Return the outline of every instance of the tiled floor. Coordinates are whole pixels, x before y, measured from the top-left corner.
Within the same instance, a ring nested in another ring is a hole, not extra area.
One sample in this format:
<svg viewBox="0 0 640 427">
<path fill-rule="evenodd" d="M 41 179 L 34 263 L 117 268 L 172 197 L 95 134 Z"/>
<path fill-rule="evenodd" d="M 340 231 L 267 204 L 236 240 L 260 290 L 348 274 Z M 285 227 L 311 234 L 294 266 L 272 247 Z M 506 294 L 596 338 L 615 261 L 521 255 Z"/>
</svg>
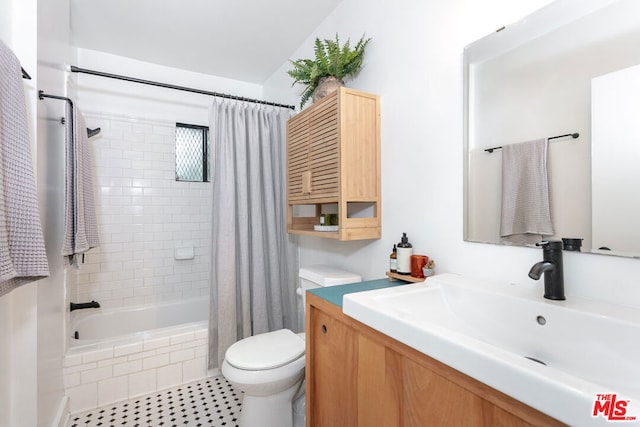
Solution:
<svg viewBox="0 0 640 427">
<path fill-rule="evenodd" d="M 224 377 L 218 376 L 183 385 L 163 391 L 76 414 L 70 416 L 69 427 L 93 426 L 207 426 L 237 426 L 242 400 L 242 394 L 234 390 Z"/>
</svg>

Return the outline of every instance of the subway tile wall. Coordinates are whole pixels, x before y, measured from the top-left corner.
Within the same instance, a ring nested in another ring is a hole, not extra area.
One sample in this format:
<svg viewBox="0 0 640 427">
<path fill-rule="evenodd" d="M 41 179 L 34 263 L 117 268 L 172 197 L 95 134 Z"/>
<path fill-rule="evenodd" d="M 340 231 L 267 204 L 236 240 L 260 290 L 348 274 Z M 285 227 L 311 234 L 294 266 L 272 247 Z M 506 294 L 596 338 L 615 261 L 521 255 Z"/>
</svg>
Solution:
<svg viewBox="0 0 640 427">
<path fill-rule="evenodd" d="M 96 300 L 105 308 L 135 305 L 207 295 L 209 291 L 211 216 L 211 183 L 191 183 L 175 181 L 175 124 L 145 119 L 122 117 L 97 113 L 85 113 L 88 128 L 101 127 L 100 135 L 90 139 L 95 171 L 94 178 L 97 218 L 101 245 L 86 254 L 84 263 L 77 272 L 77 298 L 80 302 Z M 195 257 L 188 260 L 174 260 L 175 248 L 193 247 Z"/>
</svg>

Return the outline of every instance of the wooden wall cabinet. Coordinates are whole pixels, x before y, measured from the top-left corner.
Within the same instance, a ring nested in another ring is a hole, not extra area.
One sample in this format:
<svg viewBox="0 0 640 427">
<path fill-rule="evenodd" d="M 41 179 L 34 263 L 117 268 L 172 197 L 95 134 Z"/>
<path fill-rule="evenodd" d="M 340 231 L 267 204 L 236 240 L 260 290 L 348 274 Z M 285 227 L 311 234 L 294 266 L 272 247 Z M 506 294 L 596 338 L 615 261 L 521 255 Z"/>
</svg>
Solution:
<svg viewBox="0 0 640 427">
<path fill-rule="evenodd" d="M 343 87 L 332 93 L 287 121 L 287 228 L 289 233 L 320 236 L 342 240 L 377 239 L 381 236 L 380 126 L 380 112 L 378 96 Z M 314 231 L 314 225 L 320 224 L 320 213 L 337 213 L 339 230 L 334 232 Z"/>
<path fill-rule="evenodd" d="M 307 427 L 401 426 L 405 427 L 444 426 L 558 426 L 562 423 L 381 333 L 343 314 L 339 307 L 311 294 L 307 294 L 306 392 Z"/>
</svg>

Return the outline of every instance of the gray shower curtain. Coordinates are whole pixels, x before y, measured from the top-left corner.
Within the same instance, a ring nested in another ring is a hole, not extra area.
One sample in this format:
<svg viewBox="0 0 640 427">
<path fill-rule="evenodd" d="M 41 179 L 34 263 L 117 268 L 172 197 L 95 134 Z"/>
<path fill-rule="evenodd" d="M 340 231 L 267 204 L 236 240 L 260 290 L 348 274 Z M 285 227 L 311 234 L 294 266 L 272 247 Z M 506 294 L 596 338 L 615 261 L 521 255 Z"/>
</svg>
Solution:
<svg viewBox="0 0 640 427">
<path fill-rule="evenodd" d="M 215 100 L 210 113 L 213 191 L 210 312 L 209 327 L 209 369 L 221 366 L 227 348 L 238 340 L 252 335 L 284 328 L 295 329 L 297 325 L 296 290 L 297 251 L 293 239 L 286 233 L 286 196 L 285 192 L 286 156 L 286 144 L 285 137 L 286 121 L 292 114 L 291 110 L 223 100 Z"/>
</svg>

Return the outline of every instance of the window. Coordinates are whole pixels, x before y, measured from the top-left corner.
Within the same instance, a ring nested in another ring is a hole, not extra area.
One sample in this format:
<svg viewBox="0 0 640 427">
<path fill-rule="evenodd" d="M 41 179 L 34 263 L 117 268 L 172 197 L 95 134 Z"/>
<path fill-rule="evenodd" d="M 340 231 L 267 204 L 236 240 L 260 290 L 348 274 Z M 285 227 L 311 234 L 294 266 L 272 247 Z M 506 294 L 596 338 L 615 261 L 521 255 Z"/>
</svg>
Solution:
<svg viewBox="0 0 640 427">
<path fill-rule="evenodd" d="M 176 123 L 176 130 L 175 134 L 176 144 L 176 181 L 201 182 L 210 182 L 210 171 L 208 127 L 181 123 Z"/>
</svg>

